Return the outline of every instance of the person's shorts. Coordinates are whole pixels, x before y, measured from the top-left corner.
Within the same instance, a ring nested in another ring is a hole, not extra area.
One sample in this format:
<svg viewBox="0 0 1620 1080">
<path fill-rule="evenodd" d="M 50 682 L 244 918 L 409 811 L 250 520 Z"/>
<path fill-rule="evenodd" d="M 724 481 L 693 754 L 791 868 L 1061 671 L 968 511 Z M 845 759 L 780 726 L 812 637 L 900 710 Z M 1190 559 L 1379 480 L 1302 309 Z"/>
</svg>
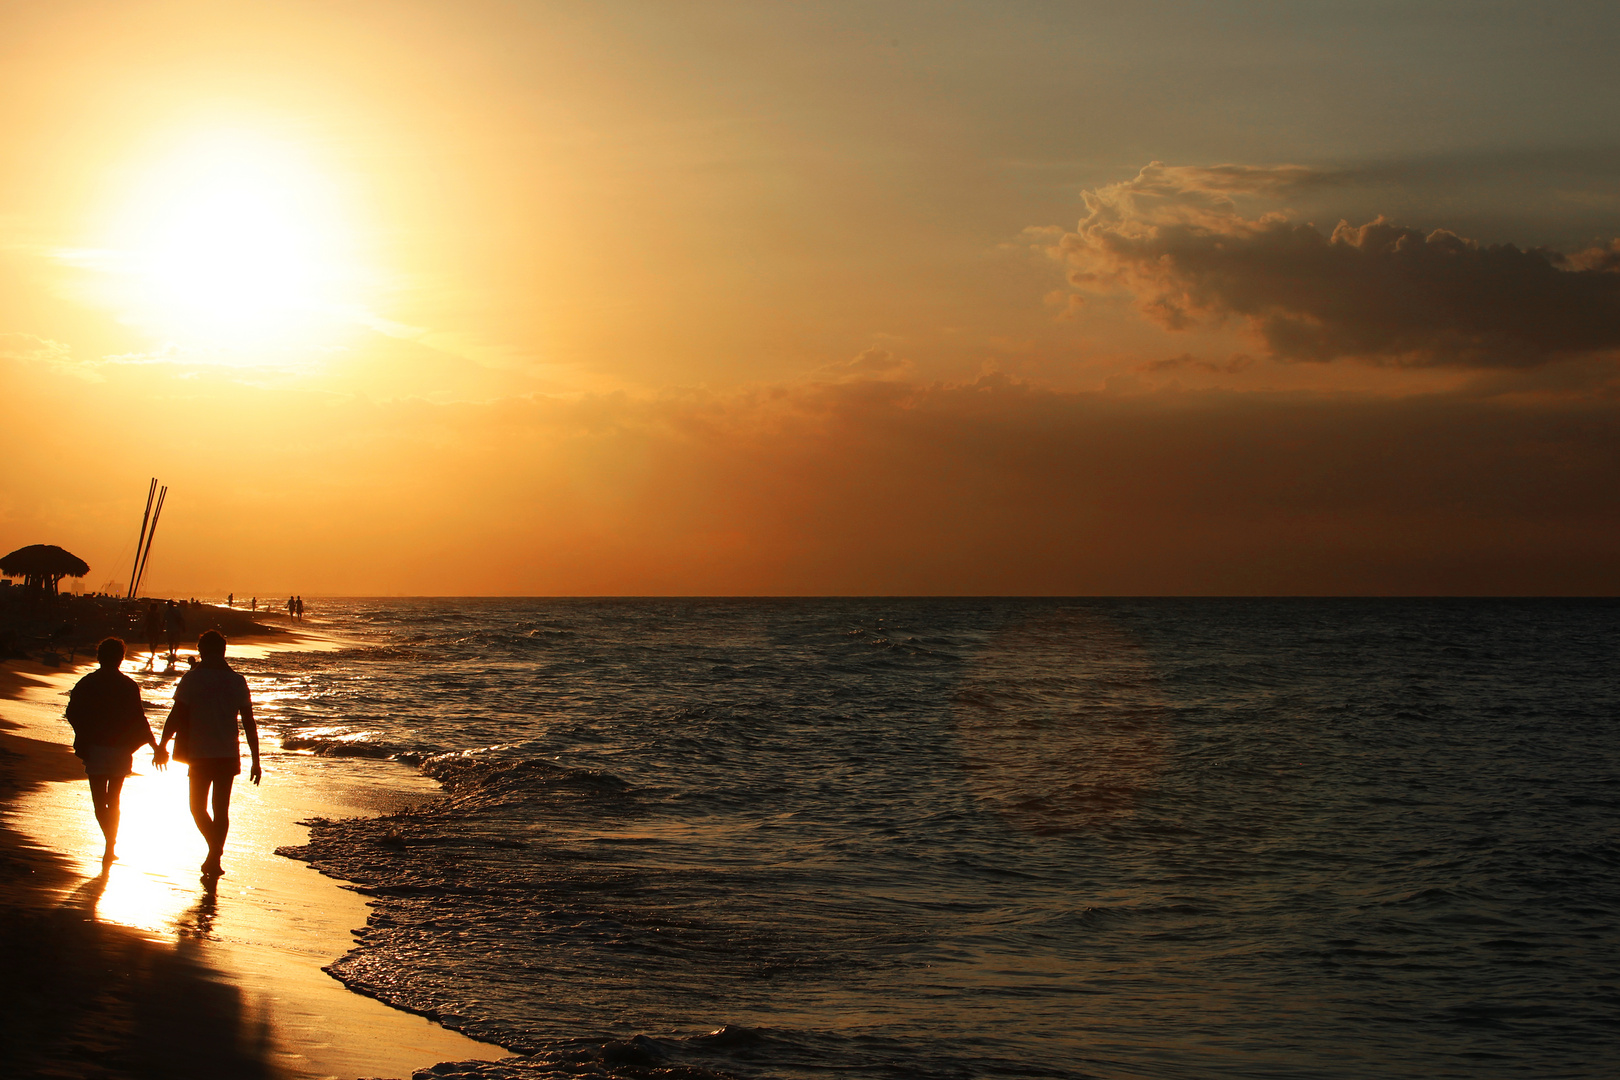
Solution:
<svg viewBox="0 0 1620 1080">
<path fill-rule="evenodd" d="M 241 771 L 240 756 L 235 757 L 220 757 L 196 758 L 189 762 L 189 775 L 193 778 L 213 780 L 239 775 Z"/>
<path fill-rule="evenodd" d="M 90 745 L 80 754 L 88 777 L 123 777 L 129 775 L 132 769 L 133 753 L 119 750 L 113 747 Z"/>
</svg>

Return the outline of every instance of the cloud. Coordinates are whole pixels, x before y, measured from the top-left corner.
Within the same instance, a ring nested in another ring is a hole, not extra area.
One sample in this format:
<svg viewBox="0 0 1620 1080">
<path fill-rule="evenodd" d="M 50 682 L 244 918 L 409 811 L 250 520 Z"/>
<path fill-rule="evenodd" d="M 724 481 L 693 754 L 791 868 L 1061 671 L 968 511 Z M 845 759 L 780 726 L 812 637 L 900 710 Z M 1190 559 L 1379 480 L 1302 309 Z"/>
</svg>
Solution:
<svg viewBox="0 0 1620 1080">
<path fill-rule="evenodd" d="M 1165 390 L 1130 394 L 1050 389 L 1000 373 L 956 384 L 885 378 L 801 380 L 732 390 L 670 389 L 660 394 L 590 393 L 451 402 L 332 394 L 286 384 L 253 387 L 223 376 L 182 381 L 150 366 L 104 365 L 105 383 L 82 384 L 50 365 L 19 366 L 0 402 L 0 457 L 11 466 L 0 508 L 0 538 L 52 535 L 99 566 L 117 554 L 153 461 L 174 473 L 155 587 L 187 594 L 206 590 L 348 594 L 1060 594 L 1620 593 L 1620 397 L 1519 385 L 1559 366 L 1488 373 L 1511 384 L 1503 395 L 1369 395 Z"/>
<path fill-rule="evenodd" d="M 1088 213 L 1081 229 L 1107 227 L 1135 233 L 1143 226 L 1183 223 L 1221 229 L 1238 216 L 1236 197 L 1259 196 L 1273 199 L 1342 182 L 1346 175 L 1293 165 L 1269 166 L 1222 165 L 1209 167 L 1171 166 L 1152 161 L 1133 179 L 1082 193 Z"/>
<path fill-rule="evenodd" d="M 64 343 L 24 333 L 0 333 L 0 358 L 29 362 L 65 364 L 72 362 L 71 348 Z"/>
<path fill-rule="evenodd" d="M 1153 162 L 1132 180 L 1083 193 L 1088 214 L 1074 231 L 1043 241 L 1048 251 L 1068 265 L 1070 283 L 1081 290 L 1121 289 L 1135 296 L 1142 312 L 1172 331 L 1242 320 L 1276 358 L 1295 361 L 1353 359 L 1376 364 L 1523 369 L 1620 348 L 1620 243 L 1571 255 L 1504 244 L 1485 246 L 1440 228 L 1427 233 L 1379 218 L 1359 227 L 1342 221 L 1329 235 L 1275 211 L 1249 218 L 1239 211 L 1236 196 L 1276 198 L 1343 178 L 1295 166 L 1174 168 Z"/>
<path fill-rule="evenodd" d="M 890 380 L 908 377 L 915 369 L 915 362 L 897 357 L 889 350 L 878 346 L 871 346 L 849 360 L 828 364 L 811 372 L 810 377 L 812 381 L 829 381 Z"/>
<path fill-rule="evenodd" d="M 74 358 L 70 345 L 56 340 L 25 333 L 0 333 L 0 360 L 69 374 L 82 381 L 96 381 L 99 377 L 91 366 Z"/>
<path fill-rule="evenodd" d="M 1190 369 L 1215 374 L 1236 374 L 1246 370 L 1253 366 L 1255 359 L 1247 354 L 1233 354 L 1225 362 L 1218 362 L 1202 359 L 1186 353 L 1177 356 L 1143 363 L 1136 366 L 1138 372 L 1156 373 L 1181 369 Z"/>
<path fill-rule="evenodd" d="M 1131 396 L 1046 389 L 1001 374 L 954 385 L 868 380 L 634 403 L 606 400 L 509 406 L 503 422 L 547 445 L 543 459 L 568 477 L 568 491 L 601 493 L 570 504 L 573 519 L 594 523 L 603 562 L 560 560 L 580 576 L 623 575 L 603 584 L 634 591 L 825 593 L 1381 593 L 1611 592 L 1620 587 L 1611 538 L 1620 521 L 1620 403 L 1569 398 L 1526 404 L 1460 397 L 1372 398 L 1274 394 L 1166 393 Z M 576 413 L 618 418 L 586 431 Z M 479 520 L 478 513 L 451 512 L 455 521 Z"/>
</svg>

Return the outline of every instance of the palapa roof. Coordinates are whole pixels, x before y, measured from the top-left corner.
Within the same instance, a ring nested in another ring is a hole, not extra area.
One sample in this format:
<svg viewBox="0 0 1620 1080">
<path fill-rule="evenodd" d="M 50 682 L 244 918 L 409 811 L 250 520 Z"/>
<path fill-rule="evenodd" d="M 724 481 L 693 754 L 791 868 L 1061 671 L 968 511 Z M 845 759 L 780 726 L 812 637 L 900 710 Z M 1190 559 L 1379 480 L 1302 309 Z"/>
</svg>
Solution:
<svg viewBox="0 0 1620 1080">
<path fill-rule="evenodd" d="M 0 575 L 11 576 L 82 577 L 89 573 L 90 567 L 81 559 L 59 546 L 36 544 L 20 548 L 0 558 Z"/>
</svg>

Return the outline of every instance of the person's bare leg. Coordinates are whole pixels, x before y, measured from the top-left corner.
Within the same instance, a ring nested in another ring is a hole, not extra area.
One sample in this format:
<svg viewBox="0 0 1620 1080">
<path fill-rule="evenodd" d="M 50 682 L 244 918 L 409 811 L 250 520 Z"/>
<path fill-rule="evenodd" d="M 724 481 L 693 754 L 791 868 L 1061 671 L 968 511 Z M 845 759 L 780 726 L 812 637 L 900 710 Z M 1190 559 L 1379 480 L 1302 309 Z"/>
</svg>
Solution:
<svg viewBox="0 0 1620 1080">
<path fill-rule="evenodd" d="M 94 816 L 106 842 L 106 850 L 103 858 L 104 862 L 110 861 L 109 857 L 113 847 L 112 841 L 106 839 L 108 830 L 107 815 L 107 795 L 108 777 L 90 776 L 88 782 L 92 801 Z"/>
<path fill-rule="evenodd" d="M 106 823 L 103 829 L 106 840 L 104 862 L 110 862 L 116 859 L 115 848 L 119 830 L 121 811 L 121 790 L 125 780 L 125 776 L 107 777 L 106 796 Z"/>
<path fill-rule="evenodd" d="M 209 874 L 223 874 L 221 860 L 229 828 L 229 806 L 233 777 L 226 776 L 215 779 L 192 778 L 190 793 L 191 813 L 208 846 L 208 855 L 201 867 L 202 871 Z"/>
<path fill-rule="evenodd" d="M 234 777 L 227 775 L 217 779 L 214 784 L 212 802 L 214 830 L 214 840 L 210 850 L 210 870 L 216 874 L 224 874 L 221 861 L 230 826 L 229 809 Z"/>
<path fill-rule="evenodd" d="M 96 819 L 104 836 L 105 843 L 103 863 L 110 863 L 116 859 L 115 849 L 120 817 L 120 799 L 123 776 L 110 777 L 90 777 L 89 781 L 93 806 Z"/>
<path fill-rule="evenodd" d="M 210 789 L 215 782 L 209 778 L 194 775 L 189 778 L 189 801 L 191 814 L 198 829 L 208 846 L 209 854 L 200 868 L 206 873 L 210 872 L 215 850 L 215 823 L 209 813 Z"/>
</svg>

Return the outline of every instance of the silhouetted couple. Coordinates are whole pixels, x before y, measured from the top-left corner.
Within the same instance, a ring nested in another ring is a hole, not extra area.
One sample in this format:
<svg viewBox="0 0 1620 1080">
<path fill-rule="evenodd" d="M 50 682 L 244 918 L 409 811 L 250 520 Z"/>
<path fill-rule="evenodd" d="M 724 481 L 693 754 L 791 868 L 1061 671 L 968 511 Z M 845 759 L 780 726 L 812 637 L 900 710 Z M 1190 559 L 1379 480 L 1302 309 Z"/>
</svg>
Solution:
<svg viewBox="0 0 1620 1080">
<path fill-rule="evenodd" d="M 223 874 L 221 860 L 229 828 L 229 803 L 234 779 L 241 772 L 238 717 L 251 754 L 250 780 L 257 785 L 262 778 L 256 721 L 246 680 L 225 662 L 226 640 L 219 632 L 208 631 L 198 640 L 199 663 L 180 679 L 161 740 L 153 740 L 137 684 L 119 670 L 125 654 L 124 641 L 107 637 L 97 649 L 99 668 L 80 679 L 71 692 L 66 715 L 75 732 L 74 751 L 84 761 L 96 817 L 105 838 L 104 864 L 114 861 L 119 821 L 119 801 L 124 778 L 130 773 L 134 751 L 143 745 L 152 746 L 154 765 L 162 770 L 169 760 L 168 744 L 174 740 L 174 758 L 189 765 L 190 810 L 209 849 L 201 870 L 206 875 Z"/>
</svg>

